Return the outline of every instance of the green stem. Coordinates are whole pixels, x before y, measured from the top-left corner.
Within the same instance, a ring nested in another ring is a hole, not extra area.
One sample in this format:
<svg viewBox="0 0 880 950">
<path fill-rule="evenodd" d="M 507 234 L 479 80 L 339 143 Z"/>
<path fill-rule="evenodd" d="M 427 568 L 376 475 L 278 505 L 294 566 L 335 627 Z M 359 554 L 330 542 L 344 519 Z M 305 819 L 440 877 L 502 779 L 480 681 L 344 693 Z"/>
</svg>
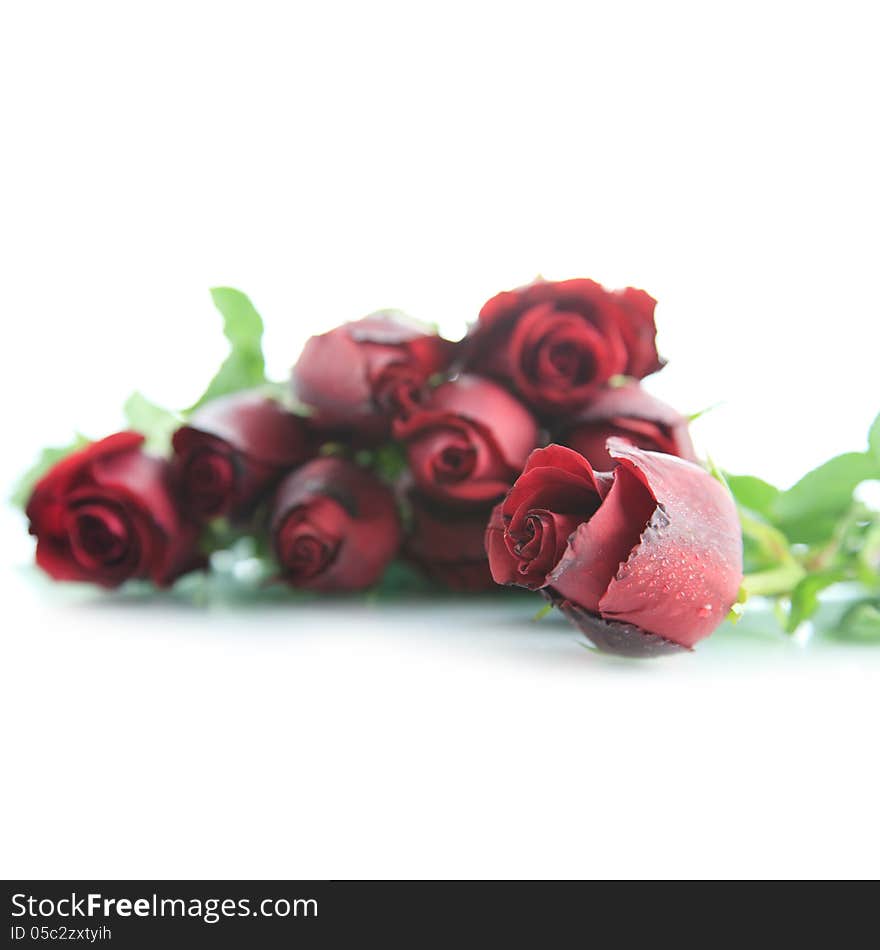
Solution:
<svg viewBox="0 0 880 950">
<path fill-rule="evenodd" d="M 740 508 L 739 515 L 743 535 L 754 540 L 767 555 L 775 560 L 788 562 L 793 560 L 787 539 L 782 532 L 768 524 L 753 517 Z"/>
<path fill-rule="evenodd" d="M 773 568 L 746 575 L 743 582 L 743 587 L 750 596 L 776 596 L 790 593 L 799 582 L 805 577 L 807 573 L 801 565 L 792 560 Z"/>
</svg>

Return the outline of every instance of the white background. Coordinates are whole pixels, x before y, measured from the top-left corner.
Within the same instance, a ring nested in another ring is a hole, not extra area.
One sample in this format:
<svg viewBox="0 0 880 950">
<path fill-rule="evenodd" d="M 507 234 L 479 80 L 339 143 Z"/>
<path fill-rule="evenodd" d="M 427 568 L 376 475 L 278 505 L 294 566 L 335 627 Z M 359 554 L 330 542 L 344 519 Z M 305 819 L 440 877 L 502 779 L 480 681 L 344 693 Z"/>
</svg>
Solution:
<svg viewBox="0 0 880 950">
<path fill-rule="evenodd" d="M 386 305 L 403 308 L 458 337 L 489 295 L 535 277 L 591 276 L 613 286 L 640 285 L 659 298 L 660 347 L 671 363 L 650 388 L 689 412 L 724 401 L 697 425 L 696 438 L 724 467 L 786 482 L 835 452 L 859 448 L 880 402 L 879 384 L 877 55 L 871 3 L 648 4 L 608 3 L 99 3 L 5 3 L 0 14 L 0 236 L 4 493 L 41 446 L 119 428 L 119 405 L 133 387 L 170 406 L 191 403 L 225 352 L 206 288 L 227 283 L 249 292 L 266 320 L 270 370 L 282 378 L 307 335 Z M 200 608 L 55 588 L 26 568 L 32 549 L 18 513 L 2 511 L 4 823 L 1 871 L 7 876 L 876 876 L 880 870 L 877 806 L 880 650 L 786 642 L 771 626 L 722 631 L 691 656 L 646 664 L 604 659 L 584 651 L 564 622 L 531 623 L 531 599 L 363 607 L 362 603 Z"/>
</svg>

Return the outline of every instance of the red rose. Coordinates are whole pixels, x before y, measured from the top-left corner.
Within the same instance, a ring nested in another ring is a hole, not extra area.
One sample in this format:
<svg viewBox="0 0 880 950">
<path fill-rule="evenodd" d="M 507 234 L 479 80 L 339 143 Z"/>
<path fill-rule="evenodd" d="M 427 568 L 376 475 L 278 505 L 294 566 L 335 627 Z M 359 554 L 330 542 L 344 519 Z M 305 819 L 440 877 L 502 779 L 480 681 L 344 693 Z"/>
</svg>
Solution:
<svg viewBox="0 0 880 950">
<path fill-rule="evenodd" d="M 429 334 L 399 314 L 389 310 L 344 325 L 308 340 L 292 372 L 293 392 L 299 400 L 314 411 L 313 422 L 316 427 L 329 432 L 354 433 L 360 441 L 379 441 L 387 436 L 392 416 L 407 409 L 413 401 L 418 401 L 430 377 L 446 369 L 453 355 L 456 345 L 434 334 Z"/>
<path fill-rule="evenodd" d="M 401 527 L 393 493 L 370 473 L 351 462 L 337 457 L 322 457 L 309 462 L 286 477 L 278 487 L 271 518 L 271 538 L 283 579 L 293 586 L 323 591 L 356 590 L 368 587 L 378 580 L 397 551 L 401 540 Z"/>
<path fill-rule="evenodd" d="M 530 413 L 508 392 L 490 380 L 472 375 L 462 375 L 440 386 L 408 417 L 395 419 L 394 436 L 405 441 L 411 471 L 418 488 L 426 495 L 441 503 L 470 507 L 485 506 L 502 495 L 513 482 L 538 440 L 537 425 Z"/>
<path fill-rule="evenodd" d="M 554 441 L 571 448 L 583 455 L 595 469 L 602 471 L 610 470 L 615 464 L 606 448 L 606 440 L 611 437 L 619 437 L 636 447 L 665 453 L 694 461 L 696 457 L 688 431 L 688 421 L 673 408 L 650 395 L 637 382 L 628 385 L 604 390 L 586 407 L 579 411 L 556 430 Z"/>
<path fill-rule="evenodd" d="M 243 392 L 217 399 L 206 404 L 173 436 L 174 457 L 172 463 L 178 492 L 187 511 L 202 520 L 222 515 L 239 518 L 247 515 L 285 472 L 299 464 L 312 454 L 310 440 L 304 420 L 287 411 L 276 401 L 255 392 Z"/>
<path fill-rule="evenodd" d="M 484 538 L 491 509 L 482 509 L 475 512 L 449 511 L 412 492 L 409 497 L 412 515 L 412 525 L 405 549 L 406 556 L 428 576 L 453 590 L 470 592 L 488 590 L 494 587 L 484 543 Z"/>
<path fill-rule="evenodd" d="M 142 452 L 143 436 L 133 432 L 120 432 L 79 450 L 56 464 L 36 485 L 26 508 L 31 533 L 37 537 L 36 563 L 56 580 L 88 581 L 112 588 L 130 579 L 149 579 L 163 587 L 202 562 L 196 551 L 198 528 L 182 518 L 173 501 L 167 463 Z"/>
<path fill-rule="evenodd" d="M 498 379 L 511 388 L 528 405 L 544 415 L 585 406 L 613 376 L 623 374 L 641 378 L 662 367 L 655 345 L 654 300 L 645 293 L 631 288 L 612 293 L 590 279 L 575 279 L 559 282 L 539 282 L 495 296 L 483 306 L 477 323 L 464 342 L 467 369 Z"/>
<path fill-rule="evenodd" d="M 640 450 L 617 439 L 609 447 L 617 465 L 612 474 L 596 473 L 580 454 L 555 444 L 535 451 L 505 500 L 494 510 L 486 538 L 491 570 L 497 582 L 541 589 L 600 648 L 624 654 L 643 655 L 690 647 L 716 629 L 735 602 L 742 578 L 742 543 L 735 505 L 724 487 L 697 465 L 667 455 Z"/>
</svg>

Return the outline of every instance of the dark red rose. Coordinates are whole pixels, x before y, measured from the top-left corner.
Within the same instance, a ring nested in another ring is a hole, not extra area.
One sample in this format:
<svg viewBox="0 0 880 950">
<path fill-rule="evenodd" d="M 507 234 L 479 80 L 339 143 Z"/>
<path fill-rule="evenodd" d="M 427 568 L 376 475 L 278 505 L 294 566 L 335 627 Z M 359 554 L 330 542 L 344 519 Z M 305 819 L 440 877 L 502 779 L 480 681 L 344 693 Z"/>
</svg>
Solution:
<svg viewBox="0 0 880 950">
<path fill-rule="evenodd" d="M 423 493 L 436 501 L 454 506 L 481 507 L 497 499 L 510 487 L 538 440 L 537 424 L 529 412 L 508 392 L 488 379 L 471 375 L 462 375 L 439 386 L 424 403 L 407 417 L 394 420 L 394 436 L 406 442 L 408 460 L 416 484 Z"/>
<path fill-rule="evenodd" d="M 203 520 L 222 515 L 235 519 L 247 516 L 284 473 L 307 459 L 313 452 L 305 421 L 287 410 L 276 401 L 251 391 L 234 394 L 211 401 L 195 413 L 186 425 L 176 431 L 172 440 L 174 455 L 172 462 L 176 486 L 184 508 L 194 517 Z"/>
<path fill-rule="evenodd" d="M 293 586 L 323 591 L 355 590 L 367 588 L 379 579 L 400 546 L 402 532 L 395 500 L 391 491 L 371 474 L 350 461 L 336 457 L 323 457 L 311 461 L 287 476 L 281 483 L 276 494 L 271 521 L 271 538 L 283 579 Z"/>
<path fill-rule="evenodd" d="M 391 417 L 406 410 L 420 399 L 431 376 L 446 369 L 454 354 L 455 344 L 423 329 L 400 314 L 389 311 L 377 313 L 357 321 L 347 323 L 327 333 L 309 338 L 292 373 L 292 386 L 296 398 L 314 411 L 313 422 L 317 428 L 330 433 L 352 433 L 362 442 L 380 440 L 388 435 Z"/>
<path fill-rule="evenodd" d="M 495 585 L 490 571 L 484 540 L 491 507 L 473 512 L 448 509 L 435 504 L 415 493 L 409 495 L 412 517 L 411 531 L 405 547 L 405 553 L 427 576 L 453 590 L 471 592 L 492 589 Z"/>
<path fill-rule="evenodd" d="M 577 409 L 587 404 L 612 377 L 620 374 L 641 378 L 663 367 L 656 351 L 653 309 L 655 301 L 644 292 L 630 288 L 613 293 L 590 279 L 575 279 L 559 282 L 539 281 L 513 291 L 499 293 L 483 306 L 477 322 L 464 342 L 465 364 L 467 369 L 498 379 L 511 388 L 528 406 L 545 415 Z"/>
<path fill-rule="evenodd" d="M 504 502 L 496 507 L 485 538 L 494 580 L 541 590 L 601 648 L 620 653 L 644 655 L 691 647 L 721 624 L 736 600 L 742 577 L 742 542 L 736 508 L 727 490 L 699 466 L 668 455 L 646 452 L 615 438 L 609 447 L 617 466 L 612 473 L 597 473 L 580 454 L 556 444 L 535 451 Z"/>
<path fill-rule="evenodd" d="M 556 431 L 554 440 L 577 451 L 588 459 L 593 468 L 601 471 L 610 470 L 615 464 L 606 448 L 606 440 L 611 437 L 620 437 L 636 447 L 665 453 L 693 461 L 697 460 L 689 434 L 687 420 L 676 410 L 647 393 L 637 382 L 619 387 L 604 390 L 586 407 L 567 419 Z"/>
<path fill-rule="evenodd" d="M 174 505 L 167 463 L 142 452 L 143 436 L 133 432 L 121 432 L 82 448 L 56 464 L 36 485 L 26 508 L 32 534 L 37 537 L 36 559 L 39 566 L 57 580 L 88 581 L 112 588 L 130 579 L 149 579 L 162 587 L 202 563 L 196 548 L 198 528 L 184 519 Z"/>
</svg>

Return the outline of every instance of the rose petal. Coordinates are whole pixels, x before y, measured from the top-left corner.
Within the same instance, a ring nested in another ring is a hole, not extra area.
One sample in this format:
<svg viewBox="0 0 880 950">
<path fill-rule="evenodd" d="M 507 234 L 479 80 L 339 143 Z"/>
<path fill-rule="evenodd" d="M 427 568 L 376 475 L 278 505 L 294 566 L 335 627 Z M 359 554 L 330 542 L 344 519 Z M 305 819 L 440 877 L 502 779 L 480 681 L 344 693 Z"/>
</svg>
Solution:
<svg viewBox="0 0 880 950">
<path fill-rule="evenodd" d="M 32 523 L 41 522 L 44 514 L 51 520 L 55 518 L 54 525 L 37 524 L 38 534 L 46 530 L 61 530 L 57 510 L 46 511 L 46 506 L 51 504 L 52 500 L 64 497 L 71 486 L 82 474 L 92 462 L 102 457 L 131 451 L 143 445 L 144 438 L 141 434 L 130 431 L 122 431 L 92 443 L 72 453 L 54 465 L 36 484 L 29 500 L 26 513 Z"/>
<path fill-rule="evenodd" d="M 483 509 L 472 512 L 451 511 L 431 503 L 416 492 L 410 492 L 408 496 L 412 513 L 412 524 L 405 551 L 408 558 L 430 577 L 441 582 L 451 589 L 472 591 L 490 589 L 494 586 L 489 567 L 484 541 L 489 512 Z"/>
<path fill-rule="evenodd" d="M 648 521 L 656 508 L 656 501 L 643 481 L 628 471 L 618 468 L 611 487 L 595 514 L 576 529 L 560 562 L 547 578 L 547 583 L 562 596 L 594 612 L 598 612 L 600 602 L 613 578 L 638 543 Z"/>
<path fill-rule="evenodd" d="M 275 467 L 291 467 L 300 463 L 311 455 L 309 440 L 304 420 L 284 408 L 280 403 L 257 392 L 248 392 L 234 394 L 211 401 L 197 411 L 190 419 L 185 427 L 174 434 L 174 447 L 183 449 L 191 431 L 195 431 L 221 439 L 238 452 L 258 462 Z"/>
<path fill-rule="evenodd" d="M 593 470 L 581 455 L 569 448 L 556 444 L 551 444 L 544 447 L 535 449 L 530 454 L 523 469 L 524 475 L 534 468 L 554 468 L 568 472 L 577 477 L 584 480 L 599 492 L 600 488 Z"/>
<path fill-rule="evenodd" d="M 491 380 L 469 374 L 463 374 L 437 388 L 421 412 L 416 412 L 405 424 L 396 426 L 395 433 L 397 438 L 408 439 L 412 433 L 429 424 L 433 424 L 430 413 L 443 413 L 448 420 L 457 417 L 479 424 L 492 439 L 505 463 L 511 468 L 519 472 L 538 440 L 537 424 L 526 408 L 513 396 Z"/>
<path fill-rule="evenodd" d="M 665 452 L 696 461 L 696 456 L 688 431 L 687 420 L 676 410 L 652 396 L 636 383 L 604 390 L 589 404 L 555 430 L 554 437 L 584 455 L 595 469 L 611 468 L 614 464 L 605 448 L 605 439 L 616 435 L 625 438 L 638 447 Z"/>
<path fill-rule="evenodd" d="M 615 439 L 609 445 L 612 456 L 619 461 L 617 472 L 626 471 L 649 487 L 659 504 L 637 546 L 601 598 L 598 607 L 603 616 L 625 621 L 688 647 L 712 632 L 724 618 L 736 599 L 742 578 L 742 539 L 735 506 L 727 490 L 702 468 L 674 457 L 640 450 Z"/>
<path fill-rule="evenodd" d="M 657 635 L 647 633 L 634 625 L 606 619 L 585 610 L 576 604 L 555 595 L 551 589 L 541 591 L 549 601 L 562 612 L 571 623 L 578 628 L 593 645 L 603 652 L 623 656 L 645 658 L 681 652 L 687 648 Z"/>
<path fill-rule="evenodd" d="M 292 371 L 291 383 L 296 398 L 307 405 L 314 406 L 330 418 L 338 416 L 344 421 L 356 416 L 373 412 L 372 394 L 369 382 L 368 368 L 359 345 L 344 329 L 340 328 L 325 334 L 311 337 L 306 343 L 300 356 Z"/>
<path fill-rule="evenodd" d="M 90 466 L 90 482 L 108 494 L 119 495 L 147 509 L 153 522 L 169 537 L 176 533 L 180 524 L 180 517 L 169 490 L 168 466 L 165 461 L 141 452 L 124 452 L 95 459 Z"/>
<path fill-rule="evenodd" d="M 484 541 L 489 561 L 492 577 L 497 584 L 506 585 L 518 585 L 522 581 L 518 568 L 518 559 L 510 554 L 506 541 L 506 524 L 502 514 L 502 505 L 498 504 L 493 510 L 487 527 Z"/>
<path fill-rule="evenodd" d="M 656 329 L 654 313 L 657 301 L 643 290 L 628 287 L 614 294 L 626 317 L 621 322 L 621 331 L 626 345 L 628 357 L 625 374 L 640 379 L 661 369 L 666 363 L 658 355 L 656 344 Z"/>
<path fill-rule="evenodd" d="M 515 482 L 503 504 L 503 512 L 510 520 L 511 531 L 518 531 L 523 520 L 531 510 L 544 508 L 567 514 L 580 514 L 583 520 L 589 518 L 598 506 L 601 499 L 597 488 L 587 480 L 560 469 L 542 467 L 529 469 Z"/>
</svg>

